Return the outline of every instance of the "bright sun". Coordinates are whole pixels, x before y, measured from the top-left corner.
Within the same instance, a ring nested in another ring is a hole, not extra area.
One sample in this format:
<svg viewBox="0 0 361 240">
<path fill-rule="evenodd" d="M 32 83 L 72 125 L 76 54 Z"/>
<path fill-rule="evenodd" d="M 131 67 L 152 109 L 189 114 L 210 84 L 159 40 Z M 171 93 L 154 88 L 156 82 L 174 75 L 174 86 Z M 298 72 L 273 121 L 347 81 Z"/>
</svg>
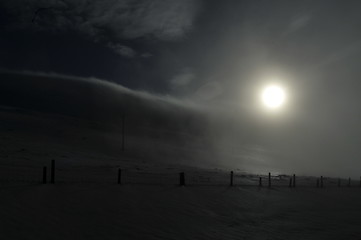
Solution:
<svg viewBox="0 0 361 240">
<path fill-rule="evenodd" d="M 285 100 L 285 94 L 284 90 L 280 87 L 276 85 L 272 85 L 264 88 L 263 92 L 261 97 L 264 104 L 269 108 L 274 109 L 278 108 L 282 106 Z"/>
</svg>

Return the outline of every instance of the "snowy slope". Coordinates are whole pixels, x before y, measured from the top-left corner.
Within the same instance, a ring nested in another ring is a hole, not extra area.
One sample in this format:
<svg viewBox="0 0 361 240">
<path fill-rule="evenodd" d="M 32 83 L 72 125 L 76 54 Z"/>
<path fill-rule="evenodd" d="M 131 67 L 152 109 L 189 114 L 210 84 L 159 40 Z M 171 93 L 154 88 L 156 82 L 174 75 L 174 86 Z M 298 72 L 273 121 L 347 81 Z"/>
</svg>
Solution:
<svg viewBox="0 0 361 240">
<path fill-rule="evenodd" d="M 360 239 L 361 233 L 360 225 L 361 193 L 359 189 L 285 189 L 263 189 L 240 187 L 219 187 L 135 186 L 129 185 L 121 186 L 113 184 L 99 185 L 78 184 L 74 185 L 45 185 L 0 187 L 0 230 L 2 239 L 192 239 Z"/>
<path fill-rule="evenodd" d="M 342 188 L 336 188 L 337 179 L 326 178 L 324 189 L 315 188 L 316 177 L 297 176 L 297 188 L 287 188 L 290 175 L 278 176 L 283 171 L 271 162 L 256 161 L 258 149 L 253 145 L 244 152 L 230 151 L 234 147 L 221 133 L 229 126 L 225 123 L 218 129 L 214 129 L 217 124 L 191 106 L 185 107 L 174 102 L 146 95 L 136 95 L 128 90 L 111 91 L 108 85 L 97 87 L 82 80 L 71 82 L 72 88 L 60 81 L 48 77 L 1 75 L 2 79 L 0 91 L 0 214 L 0 239 L 225 239 L 361 239 L 360 210 L 361 191 L 358 181 L 353 181 L 350 188 L 344 187 L 346 180 L 342 180 Z M 43 165 L 49 167 L 51 159 L 56 160 L 56 185 L 40 184 Z M 268 170 L 273 173 L 273 188 L 258 188 L 259 173 L 263 175 L 265 186 Z M 122 151 L 122 118 L 127 111 L 125 126 L 125 151 Z M 186 173 L 186 186 L 178 186 L 180 170 Z M 229 170 L 235 171 L 234 187 L 229 187 Z M 116 185 L 118 168 L 122 169 L 122 185 Z M 22 92 L 15 92 L 17 84 L 28 85 Z M 90 102 L 80 98 L 79 95 L 95 97 Z M 116 98 L 106 98 L 110 93 L 115 94 Z M 36 84 L 44 87 L 35 89 Z"/>
</svg>

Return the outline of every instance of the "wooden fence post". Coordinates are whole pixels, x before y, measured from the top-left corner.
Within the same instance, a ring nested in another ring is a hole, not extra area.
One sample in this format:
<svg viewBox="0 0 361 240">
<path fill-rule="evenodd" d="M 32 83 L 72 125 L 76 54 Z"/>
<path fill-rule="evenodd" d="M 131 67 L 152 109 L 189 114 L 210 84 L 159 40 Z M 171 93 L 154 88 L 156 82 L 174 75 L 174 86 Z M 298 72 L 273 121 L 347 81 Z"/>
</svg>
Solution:
<svg viewBox="0 0 361 240">
<path fill-rule="evenodd" d="M 55 182 L 55 162 L 54 158 L 51 162 L 51 183 L 54 184 Z"/>
<path fill-rule="evenodd" d="M 121 170 L 119 167 L 118 172 L 118 184 L 121 184 Z"/>
<path fill-rule="evenodd" d="M 185 176 L 184 172 L 182 172 L 179 174 L 180 178 L 180 186 L 184 186 L 185 184 Z"/>
<path fill-rule="evenodd" d="M 233 171 L 231 171 L 230 176 L 230 186 L 233 186 Z"/>
<path fill-rule="evenodd" d="M 269 171 L 268 178 L 268 187 L 271 188 L 271 174 Z"/>
<path fill-rule="evenodd" d="M 262 187 L 262 177 L 259 177 L 259 187 Z"/>
<path fill-rule="evenodd" d="M 47 175 L 46 177 L 47 173 L 47 168 L 45 165 L 43 168 L 43 184 L 46 184 L 47 182 Z"/>
<path fill-rule="evenodd" d="M 293 188 L 297 187 L 296 186 L 296 176 L 297 175 L 293 174 Z"/>
<path fill-rule="evenodd" d="M 320 187 L 323 188 L 323 176 L 321 176 L 320 181 Z"/>
</svg>

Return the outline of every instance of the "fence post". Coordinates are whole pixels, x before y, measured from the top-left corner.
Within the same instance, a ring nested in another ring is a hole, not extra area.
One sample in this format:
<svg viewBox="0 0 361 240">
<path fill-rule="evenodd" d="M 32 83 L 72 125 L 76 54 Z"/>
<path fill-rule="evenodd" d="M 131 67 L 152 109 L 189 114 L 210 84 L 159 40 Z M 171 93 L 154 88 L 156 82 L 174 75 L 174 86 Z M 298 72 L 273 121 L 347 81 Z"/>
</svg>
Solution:
<svg viewBox="0 0 361 240">
<path fill-rule="evenodd" d="M 321 176 L 320 181 L 320 187 L 323 188 L 323 176 Z"/>
<path fill-rule="evenodd" d="M 233 186 L 233 171 L 231 171 L 230 176 L 230 186 Z"/>
<path fill-rule="evenodd" d="M 180 177 L 180 186 L 184 186 L 185 184 L 185 176 L 184 172 L 180 172 L 182 173 L 179 173 Z"/>
<path fill-rule="evenodd" d="M 348 187 L 352 186 L 351 185 L 351 178 L 349 178 L 348 181 Z"/>
<path fill-rule="evenodd" d="M 338 178 L 338 187 L 341 187 L 341 180 L 342 179 Z"/>
<path fill-rule="evenodd" d="M 290 177 L 289 182 L 289 188 L 292 188 L 292 177 Z"/>
<path fill-rule="evenodd" d="M 47 182 L 47 175 L 46 177 L 47 173 L 47 168 L 45 165 L 43 168 L 43 184 L 46 184 Z"/>
<path fill-rule="evenodd" d="M 320 186 L 320 180 L 321 179 L 317 178 L 316 183 L 316 187 L 319 188 Z"/>
<path fill-rule="evenodd" d="M 54 158 L 51 162 L 51 183 L 54 184 L 55 182 L 55 162 Z"/>
<path fill-rule="evenodd" d="M 262 187 L 262 177 L 259 177 L 259 187 Z"/>
<path fill-rule="evenodd" d="M 268 187 L 271 188 L 271 174 L 269 171 L 268 178 Z"/>
<path fill-rule="evenodd" d="M 293 188 L 297 187 L 296 186 L 296 176 L 297 175 L 293 174 Z"/>
<path fill-rule="evenodd" d="M 121 184 L 121 170 L 119 167 L 118 172 L 118 184 Z"/>
</svg>

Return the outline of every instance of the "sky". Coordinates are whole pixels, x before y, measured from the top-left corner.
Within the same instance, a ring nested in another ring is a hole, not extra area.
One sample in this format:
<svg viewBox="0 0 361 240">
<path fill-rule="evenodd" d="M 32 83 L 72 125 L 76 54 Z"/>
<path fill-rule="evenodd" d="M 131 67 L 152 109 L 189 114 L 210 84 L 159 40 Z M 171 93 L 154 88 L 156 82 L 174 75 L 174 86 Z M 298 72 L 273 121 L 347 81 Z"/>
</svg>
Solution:
<svg viewBox="0 0 361 240">
<path fill-rule="evenodd" d="M 359 124 L 361 117 L 360 73 L 361 47 L 361 17 L 359 13 L 361 2 L 356 0 L 342 1 L 326 0 L 306 1 L 264 1 L 166 0 L 162 1 L 108 0 L 98 1 L 82 0 L 4 0 L 0 4 L 0 69 L 59 74 L 86 78 L 93 77 L 116 83 L 128 88 L 200 103 L 212 108 L 226 108 L 236 116 L 251 116 L 262 124 L 256 130 L 262 129 L 259 145 L 274 149 L 280 154 L 296 157 L 312 166 L 321 165 L 316 160 L 322 158 L 322 164 L 330 164 L 334 168 L 353 169 L 352 164 L 359 162 L 361 138 Z M 285 87 L 288 96 L 286 106 L 276 114 L 265 111 L 259 105 L 259 92 L 263 85 L 275 81 Z M 244 129 L 248 126 L 240 124 Z"/>
</svg>

